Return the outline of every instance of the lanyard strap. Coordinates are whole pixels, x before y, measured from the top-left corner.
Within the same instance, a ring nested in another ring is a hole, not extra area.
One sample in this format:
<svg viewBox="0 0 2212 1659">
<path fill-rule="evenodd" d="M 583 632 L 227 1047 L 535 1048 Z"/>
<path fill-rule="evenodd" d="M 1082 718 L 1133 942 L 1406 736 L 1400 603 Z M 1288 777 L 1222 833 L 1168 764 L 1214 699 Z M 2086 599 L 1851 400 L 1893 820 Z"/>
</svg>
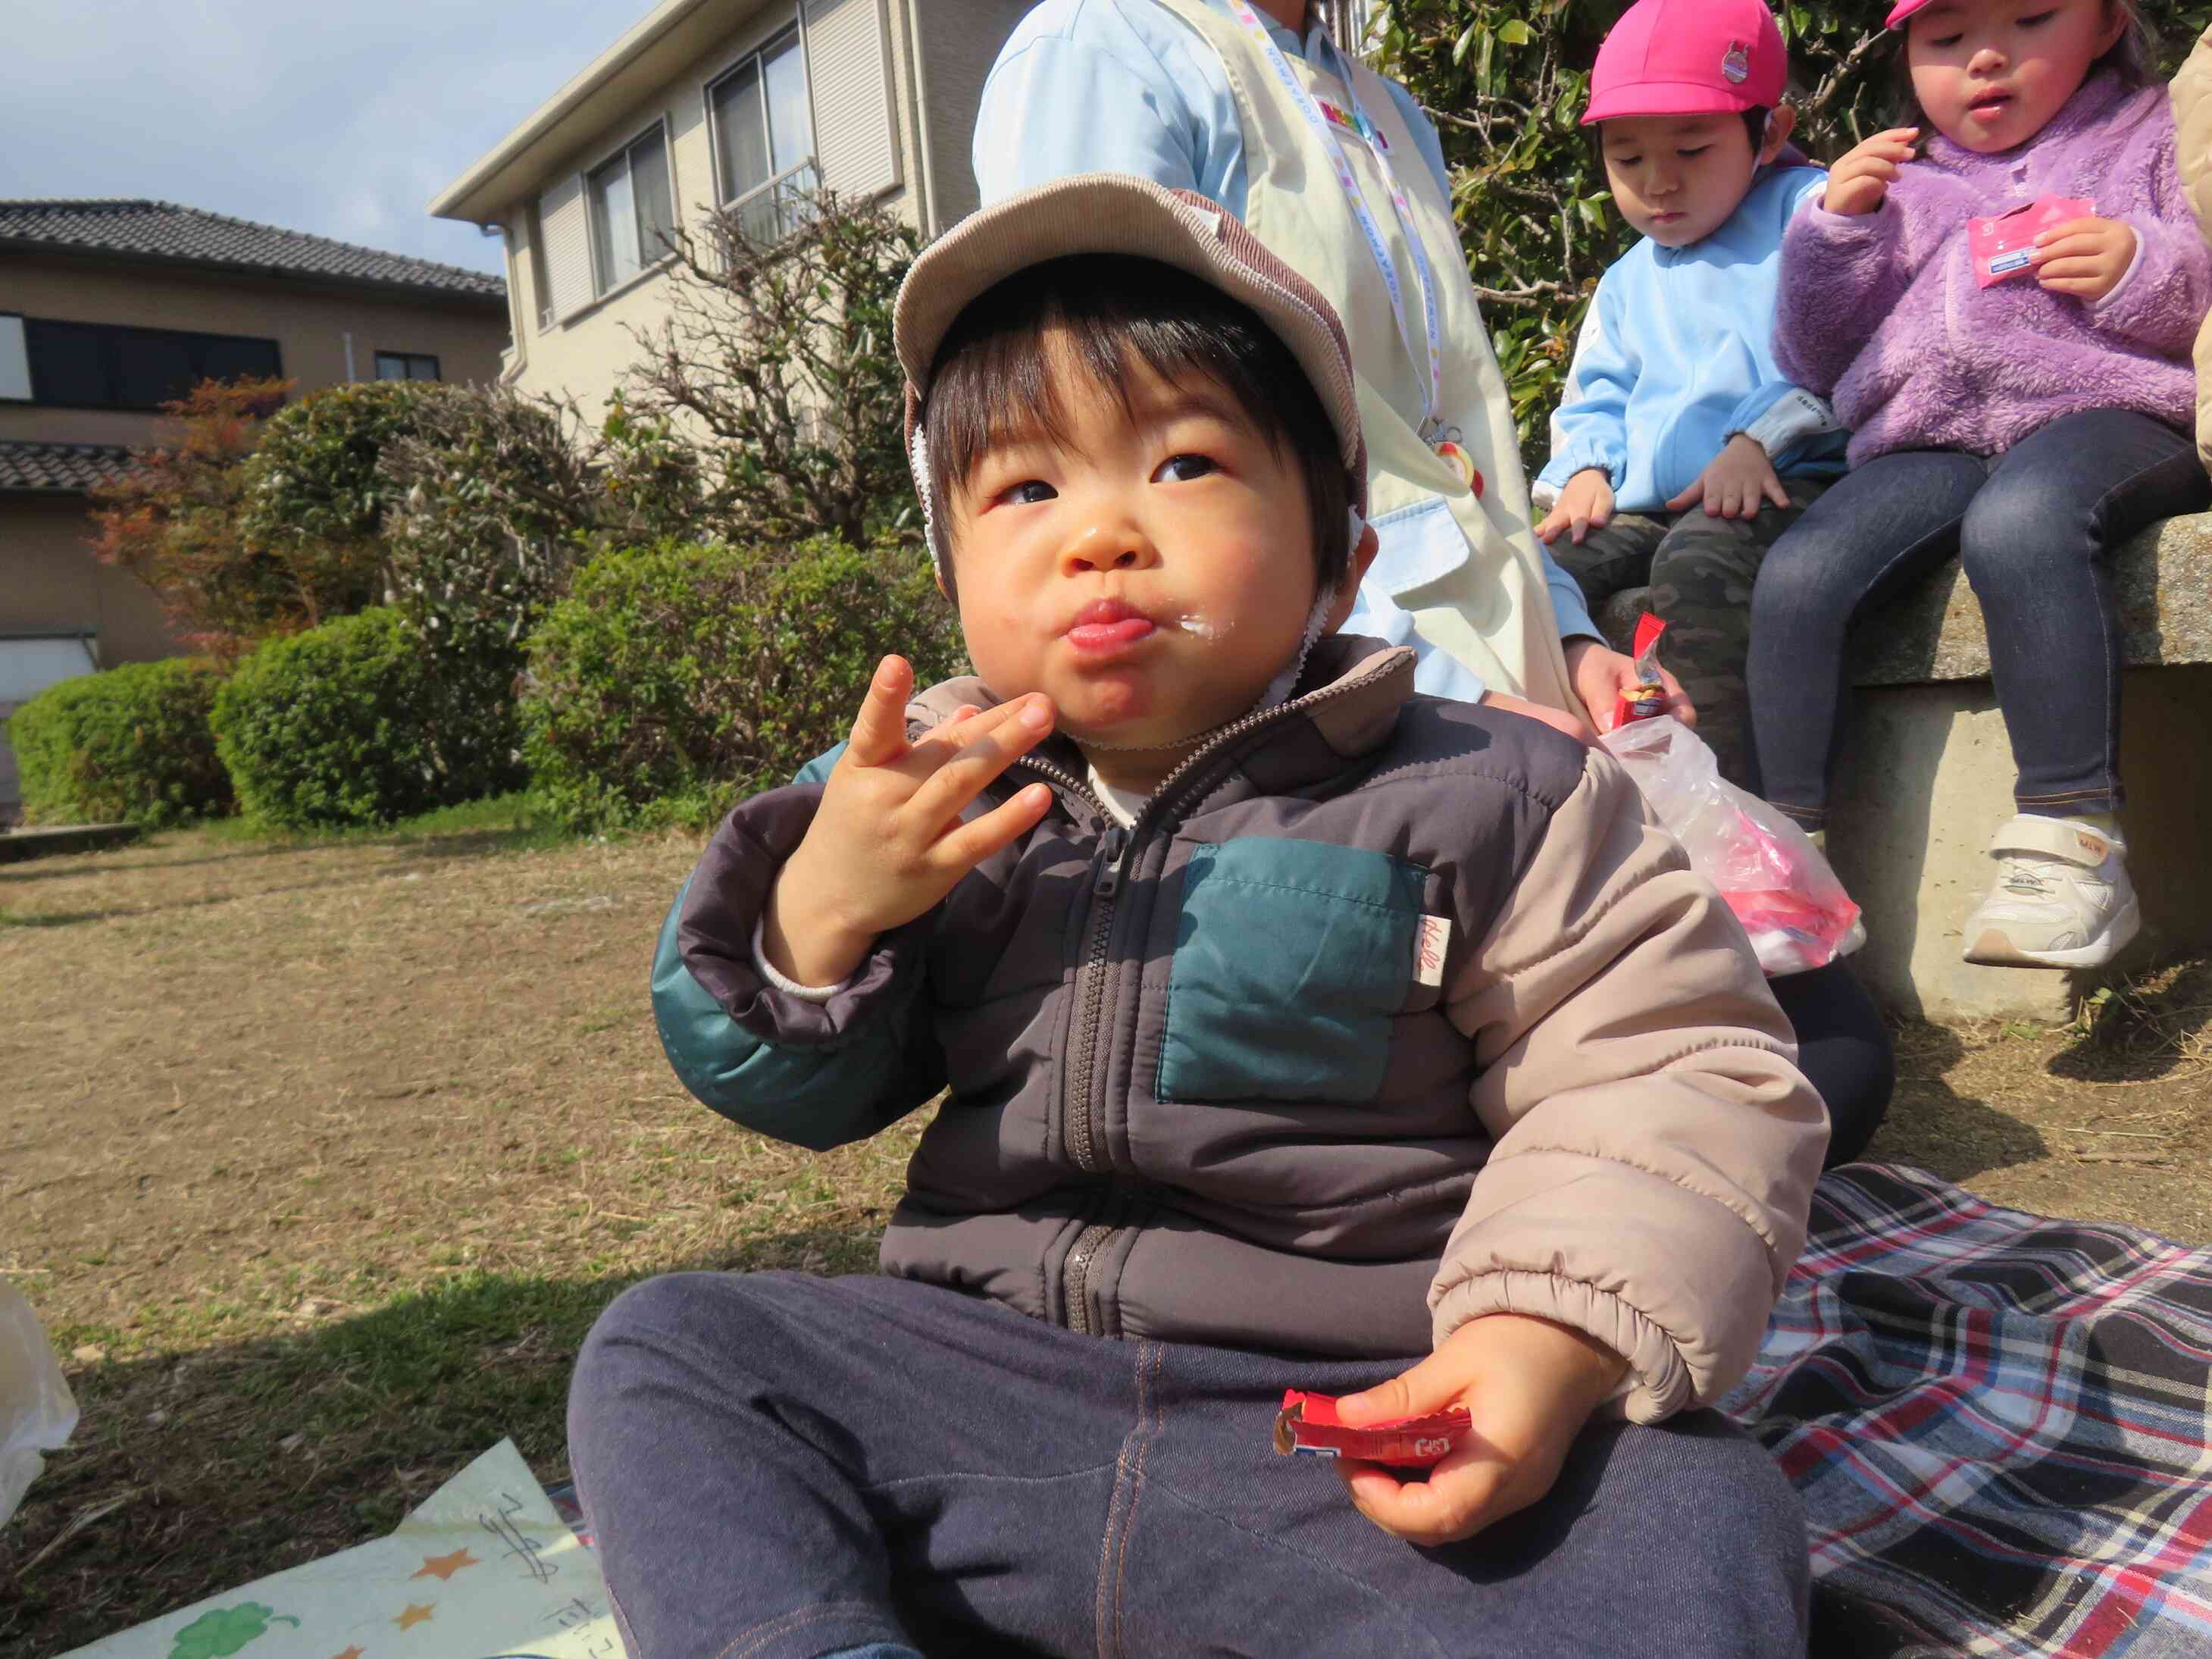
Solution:
<svg viewBox="0 0 2212 1659">
<path fill-rule="evenodd" d="M 1328 156 L 1386 287 L 1398 333 L 1409 359 L 1418 366 L 1422 357 L 1414 348 L 1397 265 L 1331 124 L 1247 0 L 1231 0 L 1231 9 L 1264 52 L 1271 67 Z M 1425 322 L 1427 374 L 1419 433 L 1424 442 L 1432 442 L 1440 428 L 1443 363 L 1435 276 L 1410 206 L 1397 180 L 1384 143 L 1360 102 L 1355 80 L 1347 64 L 1344 78 L 1354 125 L 1382 173 L 1400 229 L 1413 251 Z"/>
</svg>

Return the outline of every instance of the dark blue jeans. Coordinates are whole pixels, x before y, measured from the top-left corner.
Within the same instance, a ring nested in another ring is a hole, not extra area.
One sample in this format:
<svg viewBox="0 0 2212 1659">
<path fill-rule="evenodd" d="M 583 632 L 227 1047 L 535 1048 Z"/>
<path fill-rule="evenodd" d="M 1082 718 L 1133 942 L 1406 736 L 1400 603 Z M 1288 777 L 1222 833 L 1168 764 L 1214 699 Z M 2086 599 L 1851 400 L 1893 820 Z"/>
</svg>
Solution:
<svg viewBox="0 0 2212 1659">
<path fill-rule="evenodd" d="M 1194 1346 L 1079 1337 L 981 1298 L 890 1278 L 686 1273 L 647 1281 L 613 1303 L 580 1353 L 568 1409 L 571 1455 L 623 1631 L 635 1659 L 799 1659 L 884 1642 L 927 1652 L 1106 1656 L 1498 1656 L 1502 1659 L 1632 1653 L 1643 1659 L 1769 1659 L 1804 1651 L 1808 1566 L 1802 1511 L 1789 1483 L 1759 1445 L 1710 1413 L 1656 1429 L 1606 1423 L 1586 1431 L 1549 1498 L 1467 1544 L 1431 1552 L 1395 1540 L 1357 1515 L 1326 1462 L 1275 1455 L 1269 1433 L 1285 1386 L 1345 1393 L 1395 1373 L 1407 1362 L 1311 1362 Z"/>
<path fill-rule="evenodd" d="M 2202 509 L 2212 492 L 2190 439 L 2166 424 L 2132 411 L 2099 410 L 2059 418 L 1998 457 L 1928 450 L 1884 454 L 1849 474 L 1814 503 L 1768 553 L 1753 587 L 1748 674 L 1758 792 L 1808 828 L 1820 827 L 1848 690 L 1844 646 L 1861 614 L 1959 555 L 1986 618 L 1995 689 L 2014 752 L 2018 810 L 2062 817 L 2113 811 L 2122 801 L 2118 742 L 2122 658 L 2111 563 L 2112 551 L 2155 519 Z"/>
</svg>

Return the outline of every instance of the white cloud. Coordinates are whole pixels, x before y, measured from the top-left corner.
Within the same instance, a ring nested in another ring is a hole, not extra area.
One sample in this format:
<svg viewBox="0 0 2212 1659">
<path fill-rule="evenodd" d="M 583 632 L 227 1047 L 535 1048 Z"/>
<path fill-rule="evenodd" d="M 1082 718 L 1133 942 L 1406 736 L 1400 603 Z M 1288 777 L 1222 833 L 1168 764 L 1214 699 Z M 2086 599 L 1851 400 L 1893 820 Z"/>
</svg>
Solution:
<svg viewBox="0 0 2212 1659">
<path fill-rule="evenodd" d="M 647 10 L 653 0 L 538 0 L 500 5 L 473 0 L 77 0 L 71 6 L 9 7 L 8 96 L 0 99 L 0 197 L 149 197 L 490 271 L 500 268 L 500 244 L 470 226 L 429 219 L 424 204 Z"/>
</svg>

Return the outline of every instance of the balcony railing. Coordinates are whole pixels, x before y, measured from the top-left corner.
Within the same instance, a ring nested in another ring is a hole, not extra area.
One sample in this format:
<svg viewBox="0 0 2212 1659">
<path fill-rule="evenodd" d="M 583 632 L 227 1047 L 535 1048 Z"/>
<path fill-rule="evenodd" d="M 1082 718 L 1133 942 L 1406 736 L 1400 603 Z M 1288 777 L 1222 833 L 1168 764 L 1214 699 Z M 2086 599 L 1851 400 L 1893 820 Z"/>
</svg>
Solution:
<svg viewBox="0 0 2212 1659">
<path fill-rule="evenodd" d="M 811 156 L 735 198 L 722 211 L 733 221 L 743 240 L 757 247 L 771 247 L 784 240 L 806 222 L 813 211 L 813 199 L 820 187 L 819 171 Z"/>
</svg>

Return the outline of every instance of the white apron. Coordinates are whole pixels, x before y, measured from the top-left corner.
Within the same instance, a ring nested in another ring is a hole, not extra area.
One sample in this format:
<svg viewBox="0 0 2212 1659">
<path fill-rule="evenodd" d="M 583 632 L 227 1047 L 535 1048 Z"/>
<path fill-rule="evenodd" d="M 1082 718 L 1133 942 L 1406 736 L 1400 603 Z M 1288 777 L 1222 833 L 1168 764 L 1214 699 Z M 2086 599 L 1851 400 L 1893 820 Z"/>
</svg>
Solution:
<svg viewBox="0 0 2212 1659">
<path fill-rule="evenodd" d="M 1411 616 L 1414 630 L 1431 645 L 1465 665 L 1492 690 L 1577 713 L 1531 517 L 1507 389 L 1491 349 L 1451 214 L 1381 76 L 1352 64 L 1359 104 L 1388 140 L 1391 169 L 1407 201 L 1435 276 L 1443 364 L 1438 416 L 1474 460 L 1481 489 L 1471 492 L 1455 465 L 1433 451 L 1419 432 L 1429 369 L 1418 271 L 1372 147 L 1346 132 L 1339 139 L 1398 270 L 1416 360 L 1399 331 L 1387 285 L 1327 154 L 1247 29 L 1198 0 L 1158 0 L 1216 49 L 1240 111 L 1249 183 L 1246 222 L 1255 234 L 1336 306 L 1351 345 L 1370 465 L 1370 518 L 1383 538 L 1383 551 L 1364 584 L 1371 603 L 1378 592 Z M 1336 76 L 1291 57 L 1290 68 L 1316 98 L 1342 106 L 1350 101 Z"/>
</svg>

